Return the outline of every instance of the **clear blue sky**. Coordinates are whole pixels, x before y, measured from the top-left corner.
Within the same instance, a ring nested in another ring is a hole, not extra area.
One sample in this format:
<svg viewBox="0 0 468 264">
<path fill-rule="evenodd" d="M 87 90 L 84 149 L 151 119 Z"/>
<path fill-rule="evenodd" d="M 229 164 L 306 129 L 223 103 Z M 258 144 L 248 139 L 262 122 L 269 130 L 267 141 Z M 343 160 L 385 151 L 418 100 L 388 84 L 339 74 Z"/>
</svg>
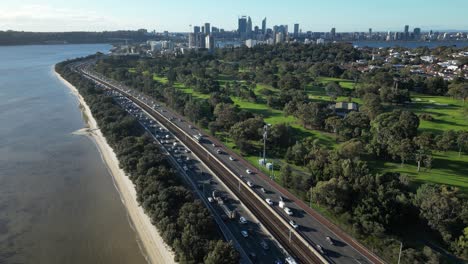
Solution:
<svg viewBox="0 0 468 264">
<path fill-rule="evenodd" d="M 262 17 L 267 17 L 267 27 L 277 24 L 288 24 L 291 29 L 294 23 L 299 23 L 302 31 L 329 31 L 331 27 L 336 27 L 337 31 L 367 31 L 370 26 L 375 31 L 402 30 L 406 23 L 412 28 L 420 27 L 424 30 L 456 29 L 468 31 L 468 0 L 292 0 L 281 1 L 275 0 L 121 0 L 0 0 L 0 30 L 8 29 L 34 31 L 70 31 L 83 30 L 92 31 L 145 28 L 160 31 L 190 31 L 189 25 L 197 25 L 207 22 L 227 30 L 236 29 L 238 15 L 250 15 L 254 25 L 260 25 Z"/>
</svg>

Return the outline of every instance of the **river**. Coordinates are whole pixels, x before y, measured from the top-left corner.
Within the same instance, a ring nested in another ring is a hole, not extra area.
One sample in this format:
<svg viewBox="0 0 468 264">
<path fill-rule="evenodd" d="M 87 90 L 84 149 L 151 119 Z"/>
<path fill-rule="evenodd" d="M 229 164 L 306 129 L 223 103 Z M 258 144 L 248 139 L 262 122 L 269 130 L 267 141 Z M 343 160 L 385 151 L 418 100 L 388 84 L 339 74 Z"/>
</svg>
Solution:
<svg viewBox="0 0 468 264">
<path fill-rule="evenodd" d="M 450 46 L 460 48 L 468 47 L 468 41 L 430 41 L 432 42 L 426 41 L 369 41 L 356 41 L 352 44 L 359 47 L 383 48 L 399 47 L 410 48 L 427 47 L 431 49 L 436 48 L 442 46 Z"/>
<path fill-rule="evenodd" d="M 95 53 L 96 51 L 107 52 L 112 46 L 101 44 L 97 45 L 45 45 L 0 47 L 0 263 L 32 263 L 37 264 L 72 263 L 146 263 L 137 243 L 137 236 L 130 224 L 126 211 L 114 186 L 113 181 L 95 145 L 88 137 L 72 134 L 85 125 L 76 99 L 70 92 L 56 77 L 53 71 L 53 65 L 63 60 Z"/>
</svg>

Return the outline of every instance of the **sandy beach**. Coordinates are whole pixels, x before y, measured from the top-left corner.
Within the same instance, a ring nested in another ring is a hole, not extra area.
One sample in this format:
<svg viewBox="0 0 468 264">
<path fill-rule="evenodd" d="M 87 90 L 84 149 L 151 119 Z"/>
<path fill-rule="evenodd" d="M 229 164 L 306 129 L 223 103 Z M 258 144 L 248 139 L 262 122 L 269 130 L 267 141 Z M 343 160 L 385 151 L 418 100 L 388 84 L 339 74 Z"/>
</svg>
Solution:
<svg viewBox="0 0 468 264">
<path fill-rule="evenodd" d="M 100 152 L 101 156 L 114 180 L 114 183 L 120 195 L 122 201 L 126 208 L 134 229 L 135 229 L 139 237 L 139 243 L 148 262 L 153 264 L 166 263 L 174 263 L 174 254 L 159 234 L 155 226 L 151 224 L 150 218 L 144 212 L 143 208 L 138 205 L 135 187 L 123 170 L 119 168 L 119 162 L 114 151 L 108 144 L 105 138 L 102 134 L 88 106 L 76 88 L 54 71 L 57 77 L 60 80 L 67 86 L 78 99 L 81 105 L 81 109 L 86 116 L 87 128 L 80 130 L 92 138 Z"/>
</svg>

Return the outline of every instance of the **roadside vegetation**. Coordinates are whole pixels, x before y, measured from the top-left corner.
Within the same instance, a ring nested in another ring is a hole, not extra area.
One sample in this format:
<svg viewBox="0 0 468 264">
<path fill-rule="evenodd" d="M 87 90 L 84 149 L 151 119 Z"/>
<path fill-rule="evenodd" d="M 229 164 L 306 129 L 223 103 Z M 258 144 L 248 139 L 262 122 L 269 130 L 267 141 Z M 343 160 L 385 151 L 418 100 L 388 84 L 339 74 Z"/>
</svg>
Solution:
<svg viewBox="0 0 468 264">
<path fill-rule="evenodd" d="M 222 49 L 213 54 L 205 52 L 192 52 L 176 57 L 147 58 L 107 57 L 97 63 L 96 70 L 160 100 L 223 141 L 226 146 L 239 153 L 256 166 L 263 147 L 262 133 L 265 124 L 270 124 L 267 141 L 267 158 L 275 164 L 274 172 L 264 171 L 273 175 L 275 180 L 335 222 L 389 262 L 395 262 L 401 241 L 405 244 L 401 263 L 436 263 L 456 260 L 451 255 L 468 259 L 468 203 L 466 199 L 468 190 L 468 133 L 467 106 L 464 102 L 468 92 L 468 84 L 461 79 L 448 82 L 440 78 L 427 78 L 413 75 L 395 68 L 382 68 L 369 72 L 359 72 L 352 64 L 359 59 L 369 59 L 371 55 L 345 44 L 310 45 L 289 44 L 270 46 L 258 46 L 254 48 Z M 359 111 L 343 111 L 334 107 L 337 102 L 359 104 Z"/>
<path fill-rule="evenodd" d="M 239 254 L 230 243 L 223 242 L 217 227 L 209 211 L 194 195 L 192 191 L 187 188 L 179 175 L 171 167 L 166 158 L 155 143 L 145 132 L 137 120 L 122 109 L 113 101 L 112 97 L 106 95 L 90 81 L 71 71 L 67 66 L 72 61 L 66 61 L 56 65 L 56 71 L 64 78 L 77 88 L 91 109 L 92 113 L 108 143 L 116 153 L 122 168 L 129 176 L 135 186 L 138 201 L 160 233 L 164 240 L 175 252 L 175 261 L 182 263 L 207 263 L 216 264 L 220 263 L 233 264 L 239 262 Z"/>
</svg>

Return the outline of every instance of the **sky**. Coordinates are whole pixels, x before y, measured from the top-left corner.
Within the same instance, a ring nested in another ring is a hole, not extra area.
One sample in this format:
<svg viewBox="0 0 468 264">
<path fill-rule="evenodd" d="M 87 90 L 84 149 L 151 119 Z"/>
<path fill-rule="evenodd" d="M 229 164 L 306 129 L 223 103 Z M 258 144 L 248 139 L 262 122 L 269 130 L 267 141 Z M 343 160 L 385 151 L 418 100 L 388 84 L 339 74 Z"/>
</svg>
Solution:
<svg viewBox="0 0 468 264">
<path fill-rule="evenodd" d="M 191 26 L 209 22 L 213 26 L 230 30 L 236 30 L 238 16 L 247 15 L 252 17 L 253 25 L 261 26 L 261 20 L 267 16 L 267 27 L 286 23 L 292 31 L 293 23 L 299 23 L 301 31 L 328 31 L 334 26 L 337 32 L 356 31 L 366 31 L 371 28 L 375 31 L 403 31 L 404 25 L 410 25 L 410 29 L 420 27 L 423 31 L 434 30 L 468 30 L 468 0 L 291 0 L 163 0 L 21 0 L 0 0 L 0 30 L 45 31 L 95 31 L 145 28 L 149 30 L 177 32 L 191 32 Z"/>
</svg>

